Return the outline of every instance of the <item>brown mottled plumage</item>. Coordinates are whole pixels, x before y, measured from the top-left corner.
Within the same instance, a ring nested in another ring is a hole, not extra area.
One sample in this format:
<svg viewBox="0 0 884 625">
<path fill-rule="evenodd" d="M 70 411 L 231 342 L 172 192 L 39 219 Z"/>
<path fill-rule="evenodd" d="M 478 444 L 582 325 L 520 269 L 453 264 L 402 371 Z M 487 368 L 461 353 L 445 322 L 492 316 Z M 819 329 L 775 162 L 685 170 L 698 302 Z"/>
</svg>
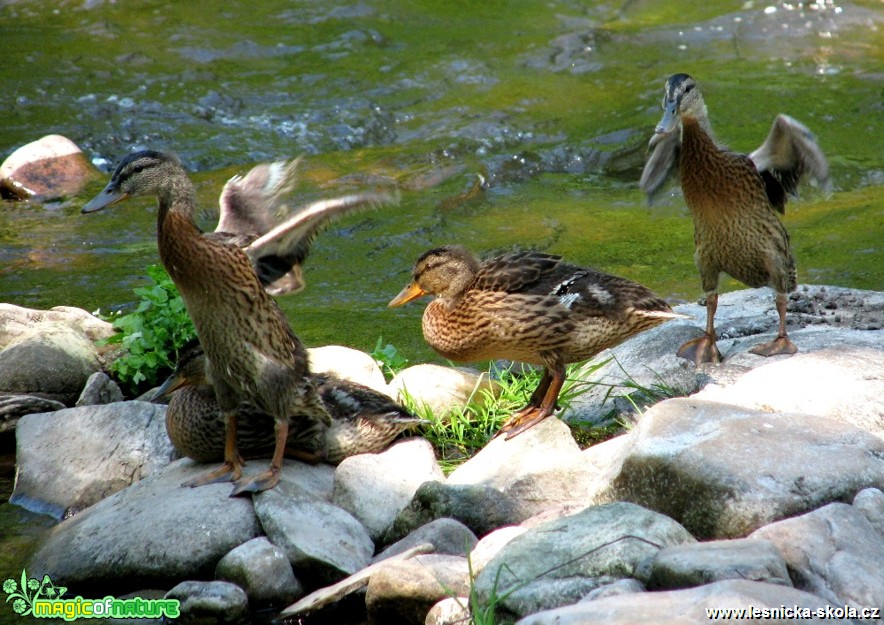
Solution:
<svg viewBox="0 0 884 625">
<path fill-rule="evenodd" d="M 225 464 L 221 468 L 189 482 L 193 486 L 209 482 L 236 480 L 235 494 L 272 488 L 278 481 L 291 415 L 330 424 L 330 419 L 310 379 L 306 350 L 294 334 L 283 314 L 259 281 L 249 256 L 236 244 L 211 234 L 203 235 L 194 222 L 195 200 L 193 187 L 179 161 L 173 156 L 153 151 L 143 151 L 129 155 L 120 162 L 106 188 L 83 208 L 83 213 L 98 210 L 130 196 L 153 195 L 158 198 L 158 244 L 160 259 L 179 290 L 210 363 L 207 373 L 214 389 L 226 424 Z M 276 443 L 270 469 L 251 478 L 241 479 L 242 461 L 237 451 L 236 436 L 238 406 L 245 400 L 275 418 Z"/>
<path fill-rule="evenodd" d="M 335 465 L 346 457 L 362 453 L 377 453 L 386 448 L 400 433 L 423 422 L 384 394 L 362 385 L 327 374 L 312 374 L 311 379 L 333 423 L 328 428 L 316 421 L 312 422 L 319 431 L 291 428 L 286 439 L 286 456 L 309 461 L 320 459 Z M 206 359 L 199 342 L 194 340 L 181 349 L 177 368 L 157 392 L 157 399 L 170 396 L 166 417 L 166 428 L 173 445 L 183 455 L 202 462 L 218 461 L 223 458 L 225 440 L 224 427 L 214 392 L 206 377 Z M 238 448 L 245 459 L 267 457 L 274 449 L 274 419 L 268 415 L 243 402 L 239 409 Z"/>
<path fill-rule="evenodd" d="M 697 363 L 720 361 L 714 326 L 719 276 L 722 271 L 752 287 L 769 286 L 775 290 L 779 322 L 778 337 L 770 342 L 753 348 L 751 352 L 765 356 L 796 353 L 797 348 L 788 338 L 786 330 L 787 293 L 796 289 L 796 271 L 787 233 L 776 213 L 784 213 L 786 194 L 793 194 L 804 174 L 808 173 L 825 188 L 829 185 L 828 165 L 813 136 L 807 128 L 789 116 L 779 115 L 763 145 L 749 155 L 736 153 L 719 146 L 713 138 L 704 102 L 694 80 L 686 74 L 675 74 L 667 80 L 663 102 L 664 114 L 650 143 L 651 153 L 642 174 L 641 187 L 652 200 L 671 175 L 677 172 L 687 205 L 691 212 L 695 231 L 695 256 L 707 302 L 707 326 L 704 335 L 683 345 L 677 354 Z"/>
<path fill-rule="evenodd" d="M 448 246 L 428 251 L 418 259 L 413 271 L 413 281 L 388 305 L 399 306 L 427 293 L 437 296 L 424 311 L 422 326 L 425 339 L 441 356 L 458 362 L 504 358 L 545 366 L 545 374 L 526 407 L 518 412 L 501 428 L 512 437 L 552 414 L 563 383 L 566 364 L 587 359 L 641 331 L 677 317 L 666 303 L 640 284 L 592 269 L 564 263 L 560 257 L 536 252 L 522 252 L 495 257 L 480 264 L 471 253 L 459 246 Z"/>
</svg>

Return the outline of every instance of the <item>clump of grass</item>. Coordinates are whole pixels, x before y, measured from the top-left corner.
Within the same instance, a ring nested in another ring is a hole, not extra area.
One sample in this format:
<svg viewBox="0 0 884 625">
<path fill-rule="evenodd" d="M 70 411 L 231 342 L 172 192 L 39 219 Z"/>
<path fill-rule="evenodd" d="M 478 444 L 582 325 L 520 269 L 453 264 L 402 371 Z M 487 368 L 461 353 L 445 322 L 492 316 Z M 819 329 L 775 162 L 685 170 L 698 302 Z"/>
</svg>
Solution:
<svg viewBox="0 0 884 625">
<path fill-rule="evenodd" d="M 129 395 L 135 395 L 161 381 L 161 377 L 168 374 L 174 366 L 179 349 L 196 334 L 182 299 L 170 277 L 160 265 L 150 265 L 146 271 L 153 284 L 132 290 L 139 299 L 135 309 L 125 314 L 118 314 L 104 317 L 119 331 L 104 342 L 119 345 L 124 354 L 113 361 L 109 368 Z"/>
<path fill-rule="evenodd" d="M 542 377 L 542 368 L 523 368 L 512 365 L 500 370 L 492 363 L 487 374 L 495 381 L 494 389 L 476 388 L 465 406 L 455 408 L 445 415 L 437 415 L 428 406 L 420 404 L 405 392 L 404 403 L 414 414 L 430 422 L 423 432 L 424 437 L 436 448 L 443 470 L 447 473 L 482 449 L 516 410 L 525 406 Z M 568 368 L 565 383 L 559 397 L 559 408 L 566 408 L 575 398 L 589 390 L 591 385 L 572 377 L 577 365 Z"/>
</svg>

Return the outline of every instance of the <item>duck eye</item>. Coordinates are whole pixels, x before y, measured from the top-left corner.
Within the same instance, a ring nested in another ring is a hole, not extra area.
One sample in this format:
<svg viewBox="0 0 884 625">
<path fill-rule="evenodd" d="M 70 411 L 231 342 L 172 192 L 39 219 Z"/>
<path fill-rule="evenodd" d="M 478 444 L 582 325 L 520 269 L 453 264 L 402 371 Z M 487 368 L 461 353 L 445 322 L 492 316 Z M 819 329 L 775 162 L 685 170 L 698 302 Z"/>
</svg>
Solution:
<svg viewBox="0 0 884 625">
<path fill-rule="evenodd" d="M 694 86 L 695 85 L 687 85 L 685 88 L 684 93 L 686 94 L 693 90 Z"/>
</svg>

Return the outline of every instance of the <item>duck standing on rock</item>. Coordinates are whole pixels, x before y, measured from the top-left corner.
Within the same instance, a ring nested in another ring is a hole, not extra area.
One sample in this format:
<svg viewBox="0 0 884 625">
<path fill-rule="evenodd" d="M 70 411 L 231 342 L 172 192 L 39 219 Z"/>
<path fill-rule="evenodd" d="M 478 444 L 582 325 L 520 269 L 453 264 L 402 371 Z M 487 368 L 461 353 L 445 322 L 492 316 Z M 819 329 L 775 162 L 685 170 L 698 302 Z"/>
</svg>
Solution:
<svg viewBox="0 0 884 625">
<path fill-rule="evenodd" d="M 419 258 L 413 269 L 413 281 L 388 304 L 393 308 L 426 294 L 437 296 L 424 311 L 422 323 L 423 334 L 429 345 L 443 357 L 457 361 L 472 361 L 504 358 L 544 366 L 544 374 L 526 407 L 515 413 L 500 429 L 510 438 L 526 430 L 553 413 L 564 381 L 566 364 L 587 359 L 607 348 L 612 347 L 641 331 L 682 316 L 673 312 L 667 303 L 640 284 L 592 269 L 564 263 L 561 257 L 533 251 L 513 253 L 492 258 L 480 264 L 470 252 L 459 246 L 447 246 L 428 251 Z"/>
<path fill-rule="evenodd" d="M 83 207 L 82 212 L 94 212 L 129 197 L 154 195 L 158 198 L 158 246 L 161 262 L 179 290 L 208 359 L 206 374 L 214 389 L 226 429 L 224 466 L 184 483 L 190 486 L 235 480 L 233 495 L 270 489 L 278 482 L 291 418 L 295 418 L 318 439 L 331 421 L 310 376 L 306 350 L 292 331 L 284 315 L 264 287 L 258 273 L 267 270 L 273 275 L 261 278 L 268 282 L 287 273 L 288 245 L 304 241 L 303 213 L 269 231 L 244 248 L 228 235 L 201 232 L 193 220 L 196 206 L 194 187 L 176 156 L 148 149 L 128 155 L 119 164 L 106 188 Z M 275 446 L 269 469 L 249 478 L 241 478 L 243 462 L 237 449 L 237 423 L 240 402 L 250 403 L 275 419 Z"/>
<path fill-rule="evenodd" d="M 684 344 L 677 354 L 698 364 L 721 361 L 714 326 L 720 272 L 725 272 L 752 287 L 771 286 L 776 292 L 776 306 L 779 317 L 778 336 L 772 341 L 755 347 L 750 352 L 764 356 L 795 353 L 798 349 L 787 336 L 786 323 L 787 294 L 796 289 L 796 270 L 787 232 L 776 213 L 784 213 L 787 194 L 795 194 L 799 182 L 806 172 L 826 190 L 830 185 L 828 164 L 814 137 L 803 124 L 784 114 L 778 115 L 767 138 L 757 150 L 748 155 L 733 152 L 717 144 L 713 137 L 703 98 L 693 78 L 686 74 L 676 74 L 667 79 L 663 101 L 664 114 L 648 146 L 651 152 L 641 177 L 640 186 L 651 200 L 659 193 L 670 176 L 677 172 L 687 205 L 691 213 L 695 231 L 695 259 L 706 296 L 707 322 L 704 335 Z"/>
<path fill-rule="evenodd" d="M 322 458 L 328 463 L 337 464 L 347 457 L 363 453 L 376 453 L 384 450 L 399 434 L 424 422 L 386 395 L 363 385 L 328 374 L 314 374 L 310 377 L 332 421 L 331 427 L 323 428 Z M 173 445 L 183 455 L 201 462 L 218 461 L 224 456 L 225 436 L 215 394 L 206 376 L 206 358 L 198 341 L 192 340 L 180 350 L 177 368 L 158 390 L 154 401 L 169 396 L 166 417 L 166 428 Z M 260 457 L 273 452 L 274 444 L 274 419 L 247 404 L 241 404 L 239 413 L 247 415 L 238 421 L 238 449 L 245 459 Z M 286 443 L 286 457 L 313 461 L 315 439 L 312 432 L 291 428 Z"/>
</svg>

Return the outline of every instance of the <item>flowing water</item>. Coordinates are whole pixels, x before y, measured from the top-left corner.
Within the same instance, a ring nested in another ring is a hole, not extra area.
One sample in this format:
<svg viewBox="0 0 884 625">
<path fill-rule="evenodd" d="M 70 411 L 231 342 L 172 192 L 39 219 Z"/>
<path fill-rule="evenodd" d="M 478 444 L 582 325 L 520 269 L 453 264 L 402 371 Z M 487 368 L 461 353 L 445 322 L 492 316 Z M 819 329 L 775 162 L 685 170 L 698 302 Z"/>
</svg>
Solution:
<svg viewBox="0 0 884 625">
<path fill-rule="evenodd" d="M 368 187 L 399 187 L 401 204 L 346 219 L 319 237 L 306 267 L 307 290 L 280 303 L 307 345 L 339 343 L 370 351 L 380 335 L 416 362 L 434 358 L 420 337 L 421 304 L 388 311 L 386 304 L 408 279 L 413 260 L 431 246 L 457 242 L 483 255 L 521 248 L 541 249 L 642 282 L 673 302 L 701 296 L 692 256 L 692 227 L 678 193 L 649 209 L 637 187 L 648 137 L 659 118 L 663 81 L 674 72 L 687 72 L 699 80 L 717 135 L 735 149 L 748 151 L 760 144 L 777 112 L 788 112 L 810 126 L 830 160 L 835 191 L 829 198 L 806 186 L 785 217 L 797 257 L 800 282 L 873 289 L 884 287 L 882 186 L 884 182 L 884 10 L 878 1 L 842 2 L 669 1 L 572 2 L 289 1 L 202 3 L 0 0 L 0 47 L 5 83 L 0 95 L 0 155 L 47 134 L 62 133 L 76 142 L 103 173 L 130 150 L 148 147 L 176 152 L 193 174 L 203 210 L 200 225 L 214 228 L 218 192 L 226 179 L 262 161 L 305 155 L 297 198 L 305 202 Z M 95 215 L 80 215 L 79 208 L 108 179 L 105 172 L 81 196 L 47 204 L 0 202 L 0 301 L 37 308 L 65 305 L 110 311 L 132 303 L 132 288 L 145 283 L 145 266 L 156 262 L 154 201 L 133 201 Z M 34 520 L 4 504 L 0 516 L 0 576 L 20 568 L 36 534 Z M 723 290 L 739 287 L 725 279 Z"/>
</svg>

